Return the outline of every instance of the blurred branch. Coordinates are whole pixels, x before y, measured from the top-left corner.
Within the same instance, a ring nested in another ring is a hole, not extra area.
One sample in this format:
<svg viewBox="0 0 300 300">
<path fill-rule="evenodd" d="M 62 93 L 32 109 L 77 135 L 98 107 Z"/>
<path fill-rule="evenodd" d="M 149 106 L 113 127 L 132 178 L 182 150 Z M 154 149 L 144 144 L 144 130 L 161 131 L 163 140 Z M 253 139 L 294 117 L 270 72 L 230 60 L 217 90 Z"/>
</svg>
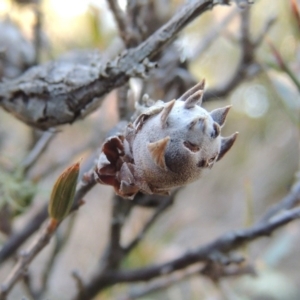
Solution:
<svg viewBox="0 0 300 300">
<path fill-rule="evenodd" d="M 283 214 L 273 217 L 277 213 L 278 209 L 271 208 L 265 215 L 264 222 L 259 221 L 250 228 L 243 229 L 236 231 L 226 233 L 208 244 L 187 253 L 178 258 L 162 264 L 134 270 L 105 270 L 105 272 L 98 272 L 89 282 L 84 285 L 84 289 L 74 299 L 79 300 L 92 299 L 100 290 L 117 283 L 146 281 L 166 275 L 186 268 L 199 262 L 213 263 L 218 263 L 222 265 L 226 265 L 233 262 L 238 263 L 242 261 L 240 258 L 236 259 L 230 255 L 232 251 L 258 238 L 268 236 L 274 231 L 294 220 L 300 218 L 300 208 L 296 208 L 288 210 Z M 286 208 L 291 207 L 291 203 L 295 203 L 295 199 L 299 199 L 300 189 L 299 181 L 287 197 L 282 200 Z M 164 206 L 161 206 L 145 226 L 141 233 L 145 232 L 148 226 Z M 135 244 L 135 240 L 131 243 Z M 279 203 L 278 207 L 282 206 Z"/>
<path fill-rule="evenodd" d="M 29 221 L 23 228 L 20 232 L 13 234 L 0 250 L 0 264 L 13 255 L 17 250 L 32 234 L 36 232 L 46 219 L 48 215 L 47 207 L 48 209 L 48 203 L 46 203 Z M 74 199 L 74 203 L 71 211 L 78 209 L 82 202 L 83 197 L 89 192 L 96 183 L 92 175 L 93 173 L 93 168 L 87 172 L 85 178 L 88 178 L 88 180 L 81 180 L 78 185 L 76 193 Z"/>
<path fill-rule="evenodd" d="M 10 291 L 19 280 L 24 277 L 31 262 L 48 243 L 56 231 L 59 225 L 70 212 L 75 196 L 78 179 L 80 165 L 79 161 L 64 170 L 56 180 L 53 186 L 48 207 L 49 214 L 49 218 L 46 225 L 39 233 L 37 237 L 28 248 L 19 255 L 17 263 L 0 287 L 0 299 L 4 300 Z M 80 201 L 77 205 L 81 205 Z"/>
<path fill-rule="evenodd" d="M 199 276 L 200 274 L 208 276 L 207 271 L 208 273 L 208 268 L 203 268 L 203 266 L 199 264 L 196 264 L 186 270 L 183 270 L 179 272 L 173 273 L 168 276 L 162 277 L 158 279 L 154 280 L 143 287 L 134 289 L 129 295 L 122 297 L 118 298 L 118 300 L 132 300 L 141 298 L 155 292 L 162 290 L 186 280 L 192 277 Z M 251 265 L 245 264 L 233 266 L 227 266 L 219 265 L 216 267 L 217 271 L 214 268 L 213 272 L 218 272 L 218 278 L 225 277 L 233 277 L 246 274 L 255 275 L 255 271 Z"/>
<path fill-rule="evenodd" d="M 270 219 L 278 214 L 282 213 L 293 208 L 300 203 L 300 182 L 299 177 L 298 179 L 295 183 L 291 189 L 290 193 L 281 200 L 281 201 L 274 205 L 270 207 L 266 213 L 261 217 L 260 221 L 262 224 L 269 221 Z"/>
<path fill-rule="evenodd" d="M 79 297 L 83 297 L 83 294 L 84 286 L 82 278 L 78 270 L 73 270 L 72 272 L 72 276 L 74 279 L 76 283 L 77 288 L 77 292 L 79 295 Z"/>
<path fill-rule="evenodd" d="M 109 270 L 113 270 L 118 268 L 123 258 L 124 254 L 123 249 L 120 243 L 121 237 L 121 231 L 127 217 L 133 207 L 131 201 L 121 198 L 120 196 L 114 195 L 113 200 L 113 207 L 111 221 L 110 232 L 110 236 L 108 246 L 106 251 L 102 259 L 101 273 L 105 273 Z"/>
<path fill-rule="evenodd" d="M 31 218 L 23 227 L 19 232 L 12 234 L 8 240 L 3 246 L 0 250 L 0 265 L 6 260 L 11 257 L 26 240 L 39 229 L 48 216 L 48 205 L 47 203 L 42 206 L 38 210 Z M 84 173 L 79 176 L 83 177 L 78 185 L 74 200 L 73 210 L 77 209 L 83 197 L 94 187 L 96 183 L 93 176 L 94 168 L 95 153 L 93 153 L 88 160 L 79 171 Z M 81 146 L 72 153 L 68 153 L 68 156 L 59 161 L 58 164 L 54 165 L 55 168 L 60 166 L 71 160 L 74 156 L 86 149 L 86 145 Z M 97 136 L 92 137 L 89 146 L 94 145 L 95 141 L 98 145 L 103 139 L 102 135 L 99 138 L 99 131 L 97 128 Z M 124 127 L 124 122 L 119 122 L 113 130 L 108 134 L 112 135 L 117 133 L 120 129 Z M 39 178 L 46 176 L 49 172 L 53 170 L 53 165 L 48 167 L 44 172 L 35 177 Z M 43 136 L 49 136 L 46 132 Z M 43 140 L 45 138 L 40 138 Z"/>
<path fill-rule="evenodd" d="M 258 238 L 268 236 L 274 231 L 294 220 L 300 218 L 300 208 L 295 208 L 265 223 L 259 223 L 249 228 L 227 233 L 208 244 L 186 254 L 178 258 L 162 264 L 134 270 L 126 270 L 114 272 L 108 272 L 100 277 L 95 279 L 85 287 L 86 290 L 97 285 L 100 286 L 108 286 L 116 283 L 145 281 L 171 273 L 185 268 L 193 264 L 203 261 L 213 261 L 215 260 L 214 256 L 219 258 L 219 253 L 225 254 L 240 247 L 244 244 L 252 241 Z M 86 300 L 90 298 L 82 298 Z"/>
<path fill-rule="evenodd" d="M 120 35 L 126 46 L 129 47 L 135 42 L 136 38 L 134 35 L 134 33 L 126 14 L 121 9 L 117 0 L 107 0 L 107 1 L 116 21 Z"/>
<path fill-rule="evenodd" d="M 45 178 L 46 177 L 51 174 L 62 166 L 65 165 L 72 160 L 80 155 L 84 152 L 93 149 L 95 149 L 99 144 L 98 136 L 97 138 L 92 137 L 90 141 L 81 145 L 74 149 L 73 149 L 65 155 L 58 158 L 57 161 L 51 162 L 43 169 L 31 176 L 32 181 L 38 181 Z M 90 155 L 94 158 L 95 158 L 96 153 L 95 152 Z"/>
<path fill-rule="evenodd" d="M 128 295 L 118 298 L 118 300 L 131 300 L 138 299 L 141 297 L 143 297 L 155 292 L 165 289 L 170 286 L 188 279 L 195 276 L 199 276 L 200 273 L 203 267 L 199 265 L 196 265 L 198 266 L 194 266 L 191 270 L 186 270 L 181 272 L 177 274 L 172 274 L 168 277 L 164 278 L 160 278 L 151 282 L 146 286 L 138 289 L 139 288 L 136 289 Z"/>
<path fill-rule="evenodd" d="M 262 42 L 265 37 L 266 39 L 266 35 L 270 29 L 275 23 L 277 18 L 276 16 L 272 16 L 267 19 L 260 33 L 256 38 L 254 42 L 254 44 L 256 47 L 260 45 Z"/>
<path fill-rule="evenodd" d="M 21 164 L 25 171 L 26 172 L 33 166 L 34 162 L 38 160 L 38 159 L 42 154 L 49 144 L 54 137 L 55 135 L 53 131 L 49 130 L 49 131 L 44 132 L 40 138 L 36 143 L 27 156 L 23 161 Z"/>
<path fill-rule="evenodd" d="M 130 87 L 128 83 L 118 89 L 118 105 L 119 119 L 122 120 L 130 120 L 131 115 L 132 117 L 132 112 L 130 108 L 130 105 L 126 102 L 128 102 L 128 95 L 130 91 Z"/>
<path fill-rule="evenodd" d="M 35 53 L 34 64 L 36 65 L 40 63 L 41 59 L 42 39 L 41 40 L 42 34 L 42 21 L 41 2 L 43 0 L 35 0 L 34 10 L 35 16 L 34 35 L 34 43 Z"/>
<path fill-rule="evenodd" d="M 152 216 L 146 223 L 139 234 L 136 237 L 128 246 L 124 248 L 124 252 L 127 253 L 131 252 L 139 243 L 144 237 L 147 232 L 155 222 L 162 213 L 174 202 L 175 195 L 178 190 L 175 192 L 170 196 L 164 198 L 157 207 L 155 211 Z"/>
<path fill-rule="evenodd" d="M 23 282 L 24 288 L 29 297 L 29 299 L 35 300 L 36 298 L 36 294 L 33 288 L 32 283 L 32 277 L 28 270 L 23 275 Z"/>
<path fill-rule="evenodd" d="M 27 268 L 31 262 L 36 256 L 49 242 L 52 236 L 56 230 L 58 224 L 52 218 L 47 225 L 40 233 L 37 239 L 31 244 L 27 250 L 20 254 L 17 264 L 15 266 L 4 282 L 0 285 L 0 300 L 5 300 L 9 292 L 13 287 L 18 280 L 23 276 L 27 269 Z"/>
<path fill-rule="evenodd" d="M 22 229 L 22 230 L 18 232 L 13 234 L 3 246 L 0 251 L 0 264 L 13 255 L 14 255 L 17 250 L 27 239 L 29 237 L 39 229 L 39 228 L 46 219 L 48 215 L 47 206 L 46 204 L 45 206 L 36 213 Z"/>
<path fill-rule="evenodd" d="M 258 37 L 254 40 L 251 39 L 249 30 L 250 28 L 249 21 L 250 23 L 250 8 L 248 7 L 240 11 L 240 33 L 241 37 L 239 42 L 241 51 L 241 56 L 238 64 L 235 71 L 229 80 L 222 85 L 216 88 L 208 89 L 204 95 L 203 101 L 209 101 L 217 99 L 215 98 L 225 97 L 239 84 L 247 78 L 253 77 L 255 75 L 261 70 L 261 68 L 255 59 L 255 52 L 257 47 L 259 46 L 265 35 L 270 28 L 273 23 L 274 25 L 274 19 L 272 18 L 268 20 L 265 26 L 262 30 Z"/>
<path fill-rule="evenodd" d="M 120 264 L 123 260 L 142 240 L 146 233 L 158 218 L 173 202 L 176 192 L 169 196 L 163 196 L 151 195 L 152 198 L 160 198 L 160 205 L 155 210 L 151 218 L 147 221 L 142 229 L 128 246 L 124 248 L 120 245 L 120 236 L 122 227 L 125 221 L 125 219 L 134 204 L 133 201 L 125 200 L 115 195 L 114 202 L 112 224 L 111 229 L 109 246 L 102 260 L 102 264 L 87 284 L 83 285 L 74 299 L 78 300 L 91 299 L 107 286 L 99 278 L 105 278 L 106 274 L 110 274 L 112 272 L 118 272 L 117 270 Z M 122 201 L 122 205 L 117 201 Z"/>
<path fill-rule="evenodd" d="M 233 20 L 235 16 L 237 16 L 240 11 L 240 9 L 235 7 L 231 12 L 227 15 L 217 24 L 203 37 L 201 38 L 201 42 L 198 46 L 197 44 L 196 48 L 189 59 L 194 60 L 196 59 L 204 53 L 216 39 L 216 38 L 221 32 L 225 30 L 226 26 Z"/>
<path fill-rule="evenodd" d="M 6 236 L 10 236 L 12 233 L 12 226 L 11 211 L 9 205 L 6 203 L 4 203 L 0 208 L 0 232 L 4 233 Z"/>
<path fill-rule="evenodd" d="M 267 41 L 272 52 L 275 58 L 280 69 L 287 74 L 294 83 L 296 86 L 299 92 L 300 92 L 300 82 L 296 75 L 294 73 L 290 68 L 287 63 L 286 63 L 278 50 L 275 46 L 271 41 L 272 40 L 269 40 Z"/>
<path fill-rule="evenodd" d="M 44 269 L 44 271 L 41 277 L 41 282 L 42 282 L 40 290 L 36 293 L 36 298 L 39 299 L 44 299 L 45 292 L 47 291 L 48 284 L 49 278 L 55 265 L 55 263 L 59 253 L 61 252 L 69 240 L 70 237 L 75 223 L 76 215 L 72 214 L 68 220 L 67 228 L 66 229 L 64 233 L 60 232 L 60 230 L 57 231 L 55 237 L 55 244 L 53 249 Z"/>
<path fill-rule="evenodd" d="M 190 1 L 178 10 L 176 14 L 164 25 L 143 42 L 136 47 L 124 52 L 114 60 L 105 64 L 94 61 L 89 65 L 66 63 L 60 61 L 52 62 L 32 68 L 18 78 L 0 84 L 0 105 L 5 109 L 24 122 L 38 128 L 45 129 L 62 124 L 71 123 L 85 116 L 101 104 L 103 97 L 112 90 L 123 85 L 133 76 L 144 76 L 154 65 L 145 59 L 150 59 L 182 29 L 194 19 L 215 5 L 213 0 Z"/>
</svg>

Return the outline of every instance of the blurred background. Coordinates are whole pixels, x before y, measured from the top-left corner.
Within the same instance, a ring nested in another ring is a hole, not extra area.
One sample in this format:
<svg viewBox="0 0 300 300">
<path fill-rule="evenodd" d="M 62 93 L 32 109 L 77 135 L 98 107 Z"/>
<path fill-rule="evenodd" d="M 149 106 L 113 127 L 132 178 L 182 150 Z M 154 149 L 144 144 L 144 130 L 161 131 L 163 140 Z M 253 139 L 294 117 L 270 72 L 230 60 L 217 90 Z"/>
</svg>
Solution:
<svg viewBox="0 0 300 300">
<path fill-rule="evenodd" d="M 160 217 L 140 244 L 125 261 L 123 266 L 127 268 L 139 267 L 169 260 L 210 241 L 227 231 L 249 226 L 259 219 L 268 207 L 282 199 L 288 192 L 294 181 L 299 167 L 299 115 L 300 103 L 298 78 L 300 78 L 300 35 L 299 8 L 297 1 L 276 0 L 258 0 L 251 6 L 249 29 L 252 40 L 256 40 L 263 32 L 266 36 L 255 50 L 256 69 L 224 97 L 216 96 L 203 106 L 208 110 L 231 104 L 232 108 L 222 132 L 225 136 L 239 130 L 239 136 L 231 151 L 200 180 L 180 190 L 173 205 Z M 43 0 L 37 5 L 29 0 L 0 0 L 0 78 L 14 78 L 34 64 L 63 57 L 73 57 L 96 48 L 105 56 L 112 56 L 122 48 L 122 43 L 112 14 L 105 0 Z M 55 179 L 65 167 L 83 157 L 84 163 L 93 158 L 105 136 L 119 121 L 117 110 L 117 94 L 115 90 L 107 96 L 102 106 L 83 120 L 58 128 L 45 152 L 28 172 L 26 180 L 20 175 L 22 163 L 40 134 L 1 109 L 0 112 L 0 208 L 10 207 L 13 216 L 7 229 L 2 215 L 2 231 L 0 235 L 0 249 L 12 232 L 17 232 L 48 199 Z M 200 299 L 211 300 L 228 299 L 287 300 L 300 299 L 300 224 L 295 222 L 279 230 L 269 238 L 259 239 L 240 251 L 255 268 L 257 273 L 223 279 L 216 284 L 202 275 L 194 275 L 163 290 L 144 296 L 139 299 Z M 51 267 L 47 289 L 43 299 L 69 299 L 76 289 L 75 282 L 70 274 L 76 268 L 84 279 L 92 274 L 106 245 L 109 231 L 113 192 L 112 187 L 97 185 L 85 198 L 86 204 L 62 224 L 59 234 L 31 265 L 32 285 L 39 288 L 50 255 L 58 242 L 60 236 L 68 238 Z M 224 84 L 234 73 L 240 57 L 240 11 L 234 3 L 230 6 L 219 6 L 194 21 L 180 34 L 175 44 L 181 63 L 188 62 L 188 69 L 195 80 L 206 79 L 208 89 Z M 148 208 L 136 207 L 132 212 L 123 230 L 124 243 L 137 234 L 145 220 L 152 213 Z M 162 20 L 168 20 L 184 2 L 179 0 L 152 1 Z M 116 285 L 94 299 L 117 299 L 136 287 L 128 285 Z M 13 258 L 0 266 L 0 283 L 4 280 L 14 263 Z M 23 286 L 19 283 L 7 299 L 21 299 L 22 294 L 29 298 Z M 35 29 L 38 16 L 41 23 L 38 56 Z M 264 32 L 267 23 L 276 18 L 268 32 Z M 289 67 L 290 74 L 279 64 L 283 62 Z M 118 1 L 123 10 L 126 6 L 126 0 Z M 159 97 L 149 90 L 151 98 Z"/>
</svg>

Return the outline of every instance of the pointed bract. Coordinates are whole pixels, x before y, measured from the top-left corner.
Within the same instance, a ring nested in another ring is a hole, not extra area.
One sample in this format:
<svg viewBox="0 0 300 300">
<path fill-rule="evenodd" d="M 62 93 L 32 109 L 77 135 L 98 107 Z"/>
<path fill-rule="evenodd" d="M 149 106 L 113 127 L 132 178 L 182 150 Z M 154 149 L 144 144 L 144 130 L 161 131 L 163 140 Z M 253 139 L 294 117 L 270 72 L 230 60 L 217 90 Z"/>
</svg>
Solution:
<svg viewBox="0 0 300 300">
<path fill-rule="evenodd" d="M 194 86 L 182 95 L 179 99 L 181 101 L 185 101 L 193 94 L 200 90 L 204 90 L 205 85 L 205 81 L 203 78 L 203 80 Z"/>
<path fill-rule="evenodd" d="M 132 124 L 136 131 L 138 131 L 142 129 L 142 127 L 148 118 L 152 116 L 161 112 L 164 108 L 163 106 L 159 106 L 155 107 L 151 107 L 145 111 L 145 112 L 138 116 L 138 117 Z"/>
<path fill-rule="evenodd" d="M 230 149 L 234 143 L 237 137 L 238 133 L 238 131 L 230 136 L 225 138 L 222 138 L 221 143 L 221 147 L 220 152 L 218 156 L 217 161 L 219 161 Z"/>
<path fill-rule="evenodd" d="M 162 111 L 161 115 L 161 119 L 162 127 L 164 128 L 166 126 L 168 117 L 176 101 L 175 99 L 167 103 L 165 107 Z"/>
<path fill-rule="evenodd" d="M 165 162 L 165 151 L 167 146 L 170 139 L 170 137 L 168 136 L 156 142 L 150 143 L 147 146 L 152 158 L 156 165 L 160 167 L 161 169 L 168 170 L 168 169 Z"/>
<path fill-rule="evenodd" d="M 128 199 L 132 200 L 137 192 L 139 191 L 138 187 L 136 185 L 128 183 L 127 181 L 122 180 L 120 184 L 120 189 L 122 192 L 123 193 L 119 195 L 121 196 Z"/>
<path fill-rule="evenodd" d="M 206 118 L 204 117 L 200 117 L 200 116 L 195 118 L 189 123 L 188 128 L 190 130 L 194 129 L 196 125 L 201 123 L 202 124 L 204 123 Z"/>
<path fill-rule="evenodd" d="M 208 123 L 207 118 L 204 118 L 203 122 L 202 123 L 202 132 L 205 133 L 207 129 L 208 124 L 207 126 Z"/>
<path fill-rule="evenodd" d="M 232 106 L 225 106 L 227 107 L 220 108 L 213 110 L 210 114 L 213 120 L 217 123 L 222 127 L 224 125 L 226 118 L 227 115 L 231 107 Z"/>
<path fill-rule="evenodd" d="M 189 109 L 195 107 L 198 103 L 200 106 L 202 102 L 203 90 L 200 90 L 190 96 L 185 102 L 184 104 L 184 108 Z"/>
<path fill-rule="evenodd" d="M 211 137 L 213 138 L 217 138 L 220 134 L 221 129 L 218 123 L 214 122 L 213 125 L 213 131 Z"/>
</svg>

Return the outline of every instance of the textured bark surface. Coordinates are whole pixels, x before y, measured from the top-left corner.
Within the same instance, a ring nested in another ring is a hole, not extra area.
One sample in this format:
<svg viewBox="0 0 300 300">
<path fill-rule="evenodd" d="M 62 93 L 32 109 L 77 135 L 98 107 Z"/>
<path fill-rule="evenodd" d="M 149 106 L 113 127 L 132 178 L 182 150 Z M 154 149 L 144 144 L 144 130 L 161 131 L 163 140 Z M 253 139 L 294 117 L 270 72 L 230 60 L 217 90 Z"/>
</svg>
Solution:
<svg viewBox="0 0 300 300">
<path fill-rule="evenodd" d="M 21 76 L 13 80 L 0 83 L 0 105 L 6 110 L 22 121 L 32 126 L 45 130 L 51 127 L 73 122 L 84 117 L 100 105 L 105 95 L 114 89 L 121 86 L 128 81 L 130 77 L 136 77 L 145 76 L 154 65 L 148 61 L 183 28 L 196 17 L 213 6 L 213 0 L 192 1 L 194 2 L 185 5 L 163 26 L 137 47 L 124 52 L 111 62 L 101 62 L 100 55 L 92 58 L 88 64 L 65 62 L 60 60 L 51 62 L 31 68 Z"/>
</svg>

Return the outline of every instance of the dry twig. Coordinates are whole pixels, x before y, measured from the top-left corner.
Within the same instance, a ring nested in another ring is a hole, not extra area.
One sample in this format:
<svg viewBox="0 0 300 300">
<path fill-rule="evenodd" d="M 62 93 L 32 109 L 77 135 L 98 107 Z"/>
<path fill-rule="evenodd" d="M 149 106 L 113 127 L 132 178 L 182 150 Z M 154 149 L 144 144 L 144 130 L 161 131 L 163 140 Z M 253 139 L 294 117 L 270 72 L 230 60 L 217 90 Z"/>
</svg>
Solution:
<svg viewBox="0 0 300 300">
<path fill-rule="evenodd" d="M 0 264 L 13 255 L 16 251 L 27 239 L 29 237 L 38 230 L 43 223 L 46 219 L 48 215 L 47 207 L 48 209 L 48 203 L 42 207 L 24 228 L 21 232 L 12 235 L 8 242 L 3 246 L 0 252 Z M 93 179 L 93 176 L 89 176 L 90 181 L 80 181 L 74 199 L 74 203 L 71 211 L 77 210 L 82 203 L 81 202 L 83 198 L 92 188 L 96 183 Z M 93 169 L 86 173 L 93 174 Z"/>
<path fill-rule="evenodd" d="M 269 236 L 272 232 L 294 220 L 300 218 L 300 208 L 296 208 L 286 212 L 286 213 L 264 223 L 258 223 L 249 228 L 227 233 L 208 244 L 186 254 L 178 258 L 162 264 L 134 270 L 111 271 L 104 274 L 102 273 L 92 279 L 84 288 L 84 297 L 79 298 L 75 297 L 76 300 L 82 300 L 91 299 L 100 290 L 104 288 L 117 283 L 145 281 L 160 277 L 185 268 L 199 262 L 216 261 L 216 257 L 220 257 L 220 254 L 226 254 L 233 250 L 242 246 L 243 244 L 261 237 Z"/>
<path fill-rule="evenodd" d="M 112 11 L 119 30 L 120 36 L 123 40 L 126 46 L 129 47 L 136 41 L 136 37 L 134 35 L 133 29 L 132 29 L 126 14 L 123 12 L 118 3 L 116 0 L 107 0 L 108 3 L 111 10 Z"/>
<path fill-rule="evenodd" d="M 28 267 L 31 262 L 36 256 L 49 242 L 56 229 L 58 224 L 54 220 L 50 220 L 46 227 L 41 231 L 38 237 L 31 245 L 28 249 L 20 254 L 19 259 L 17 263 L 13 269 L 4 282 L 0 285 L 0 300 L 5 300 L 9 292 L 13 287 L 18 280 L 24 275 Z"/>
</svg>

